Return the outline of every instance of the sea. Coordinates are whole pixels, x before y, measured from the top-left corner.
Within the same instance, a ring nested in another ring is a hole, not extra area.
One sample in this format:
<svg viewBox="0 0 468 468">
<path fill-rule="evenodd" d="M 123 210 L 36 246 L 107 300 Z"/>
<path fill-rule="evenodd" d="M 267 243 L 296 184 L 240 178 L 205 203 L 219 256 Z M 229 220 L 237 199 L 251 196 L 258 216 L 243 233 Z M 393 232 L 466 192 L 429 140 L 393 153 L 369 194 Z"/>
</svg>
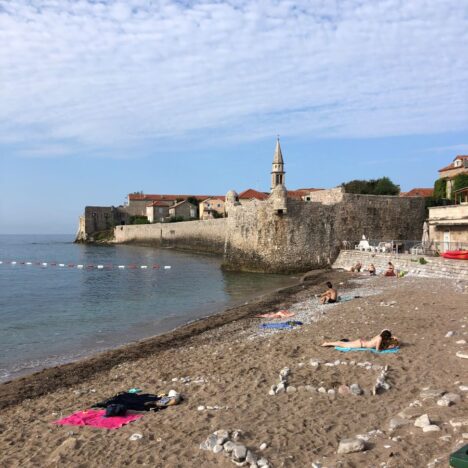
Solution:
<svg viewBox="0 0 468 468">
<path fill-rule="evenodd" d="M 244 303 L 261 294 L 293 283 L 296 278 L 277 275 L 227 272 L 221 269 L 220 257 L 131 245 L 102 246 L 73 243 L 74 237 L 70 235 L 0 235 L 0 383 L 44 368 L 75 361 L 95 353 L 169 331 L 191 321 L 221 312 L 227 308 Z"/>
</svg>

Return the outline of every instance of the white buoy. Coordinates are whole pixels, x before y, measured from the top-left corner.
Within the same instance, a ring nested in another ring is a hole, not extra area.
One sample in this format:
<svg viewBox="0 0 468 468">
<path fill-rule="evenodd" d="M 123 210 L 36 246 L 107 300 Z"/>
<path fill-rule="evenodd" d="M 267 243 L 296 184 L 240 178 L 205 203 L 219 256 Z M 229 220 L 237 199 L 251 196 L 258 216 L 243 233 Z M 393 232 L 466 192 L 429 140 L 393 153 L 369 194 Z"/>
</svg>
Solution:
<svg viewBox="0 0 468 468">
<path fill-rule="evenodd" d="M 12 261 L 11 263 L 12 265 L 16 265 L 18 263 L 16 261 Z"/>
<path fill-rule="evenodd" d="M 120 269 L 124 269 L 125 267 L 125 265 L 119 265 L 118 268 Z"/>
<path fill-rule="evenodd" d="M 146 269 L 149 268 L 145 265 L 143 265 L 139 268 L 144 269 Z"/>
<path fill-rule="evenodd" d="M 82 269 L 84 266 L 82 264 L 78 264 L 77 267 L 78 269 Z"/>
<path fill-rule="evenodd" d="M 164 266 L 164 269 L 171 269 L 171 266 Z"/>
<path fill-rule="evenodd" d="M 42 262 L 41 266 L 42 265 L 43 266 L 47 266 L 48 265 L 47 262 Z"/>
<path fill-rule="evenodd" d="M 66 265 L 62 263 L 61 264 L 60 262 L 59 267 L 63 267 Z"/>
<path fill-rule="evenodd" d="M 32 262 L 26 262 L 26 265 L 32 265 Z"/>
<path fill-rule="evenodd" d="M 102 265 L 97 265 L 98 270 L 99 269 L 103 269 L 105 267 Z"/>
</svg>

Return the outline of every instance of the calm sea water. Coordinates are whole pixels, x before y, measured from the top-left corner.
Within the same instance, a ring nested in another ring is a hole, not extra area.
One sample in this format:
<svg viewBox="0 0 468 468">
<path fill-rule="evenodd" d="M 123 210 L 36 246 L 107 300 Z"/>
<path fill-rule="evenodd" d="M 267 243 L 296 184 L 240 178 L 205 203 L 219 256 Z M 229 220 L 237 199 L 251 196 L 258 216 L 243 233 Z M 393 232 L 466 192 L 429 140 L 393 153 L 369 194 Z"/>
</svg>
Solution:
<svg viewBox="0 0 468 468">
<path fill-rule="evenodd" d="M 192 320 L 218 312 L 229 306 L 243 302 L 250 297 L 290 283 L 292 279 L 282 276 L 224 272 L 220 268 L 220 258 L 137 246 L 96 246 L 73 244 L 73 236 L 0 236 L 0 300 L 0 382 L 45 367 L 75 360 L 92 353 L 167 331 Z M 92 265 L 149 265 L 148 269 L 108 269 L 59 267 L 58 263 Z M 170 269 L 152 269 L 155 264 L 171 266 Z M 35 262 L 47 262 L 48 266 L 34 265 Z M 17 261 L 16 266 L 6 262 Z M 20 264 L 32 261 L 32 265 Z"/>
</svg>

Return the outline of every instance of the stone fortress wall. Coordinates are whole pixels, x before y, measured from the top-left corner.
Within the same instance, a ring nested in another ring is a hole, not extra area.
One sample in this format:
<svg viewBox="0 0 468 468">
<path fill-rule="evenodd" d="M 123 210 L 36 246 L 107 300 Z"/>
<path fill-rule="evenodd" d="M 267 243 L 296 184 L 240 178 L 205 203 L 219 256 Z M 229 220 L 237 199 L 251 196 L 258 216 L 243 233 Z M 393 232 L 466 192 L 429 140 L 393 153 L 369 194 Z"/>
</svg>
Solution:
<svg viewBox="0 0 468 468">
<path fill-rule="evenodd" d="M 129 225 L 117 226 L 114 230 L 114 243 L 136 243 L 166 248 L 170 247 L 185 250 L 217 254 L 222 255 L 224 251 L 224 247 L 226 234 L 226 218 L 197 221 L 191 221 L 172 223 L 161 223 L 138 225 Z"/>
<path fill-rule="evenodd" d="M 318 201 L 307 202 L 287 199 L 279 192 L 274 191 L 268 200 L 251 206 L 228 204 L 226 243 L 224 254 L 225 265 L 228 269 L 278 272 L 285 273 L 302 271 L 329 266 L 335 261 L 345 241 L 358 241 L 364 233 L 367 238 L 386 240 L 399 239 L 421 239 L 423 223 L 426 215 L 423 198 L 409 198 L 393 196 L 381 196 L 346 194 L 340 188 L 316 192 Z"/>
<path fill-rule="evenodd" d="M 434 257 L 421 255 L 379 253 L 364 252 L 353 250 L 342 250 L 333 265 L 333 269 L 344 269 L 349 271 L 359 261 L 363 266 L 360 274 L 365 274 L 364 270 L 368 268 L 369 264 L 373 263 L 376 268 L 378 274 L 382 274 L 388 268 L 388 261 L 392 262 L 397 270 L 407 272 L 410 276 L 429 277 L 443 277 L 464 280 L 468 280 L 468 270 L 464 261 L 458 260 L 451 260 L 440 257 Z M 422 257 L 426 263 L 422 264 L 419 261 Z"/>
</svg>

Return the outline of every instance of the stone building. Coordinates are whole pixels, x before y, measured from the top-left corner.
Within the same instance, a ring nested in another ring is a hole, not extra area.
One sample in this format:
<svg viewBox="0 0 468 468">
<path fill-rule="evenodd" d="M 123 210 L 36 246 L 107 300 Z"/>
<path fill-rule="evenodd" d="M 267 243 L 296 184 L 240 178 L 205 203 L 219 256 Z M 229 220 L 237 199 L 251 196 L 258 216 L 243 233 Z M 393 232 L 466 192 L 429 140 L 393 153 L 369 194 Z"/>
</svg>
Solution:
<svg viewBox="0 0 468 468">
<path fill-rule="evenodd" d="M 225 214 L 225 197 L 211 197 L 199 203 L 199 217 L 201 220 L 212 219 L 216 217 L 223 217 Z"/>
<path fill-rule="evenodd" d="M 149 204 L 146 208 L 146 215 L 150 223 L 157 222 L 163 222 L 169 215 L 169 207 L 175 203 L 169 200 L 161 200 L 159 201 L 155 201 Z"/>
<path fill-rule="evenodd" d="M 186 200 L 175 204 L 169 207 L 169 218 L 183 218 L 184 220 L 188 220 L 198 218 L 198 207 L 191 203 Z"/>
<path fill-rule="evenodd" d="M 468 155 L 459 155 L 454 158 L 452 163 L 445 167 L 439 170 L 439 177 L 446 180 L 446 196 L 448 199 L 452 199 L 453 185 L 453 180 L 457 175 L 462 174 L 468 174 Z"/>
</svg>

